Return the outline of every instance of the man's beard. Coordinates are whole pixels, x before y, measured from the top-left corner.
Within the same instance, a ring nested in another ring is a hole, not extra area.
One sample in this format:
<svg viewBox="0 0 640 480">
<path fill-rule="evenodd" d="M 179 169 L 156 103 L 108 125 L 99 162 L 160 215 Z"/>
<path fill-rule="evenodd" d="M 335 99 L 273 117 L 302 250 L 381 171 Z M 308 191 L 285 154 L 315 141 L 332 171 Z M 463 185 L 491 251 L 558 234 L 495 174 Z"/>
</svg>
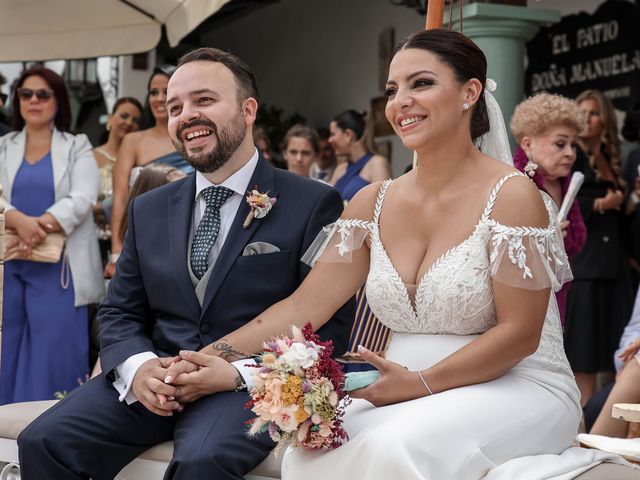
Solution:
<svg viewBox="0 0 640 480">
<path fill-rule="evenodd" d="M 194 169 L 203 173 L 212 173 L 217 171 L 228 161 L 238 148 L 244 139 L 246 128 L 243 121 L 241 112 L 237 112 L 239 113 L 230 121 L 228 126 L 219 130 L 216 124 L 205 118 L 198 119 L 188 124 L 181 125 L 178 129 L 176 135 L 178 140 L 171 139 L 177 151 L 192 165 Z M 203 125 L 212 131 L 211 135 L 216 137 L 216 143 L 212 151 L 204 153 L 200 153 L 196 152 L 189 155 L 182 136 L 185 129 Z"/>
</svg>

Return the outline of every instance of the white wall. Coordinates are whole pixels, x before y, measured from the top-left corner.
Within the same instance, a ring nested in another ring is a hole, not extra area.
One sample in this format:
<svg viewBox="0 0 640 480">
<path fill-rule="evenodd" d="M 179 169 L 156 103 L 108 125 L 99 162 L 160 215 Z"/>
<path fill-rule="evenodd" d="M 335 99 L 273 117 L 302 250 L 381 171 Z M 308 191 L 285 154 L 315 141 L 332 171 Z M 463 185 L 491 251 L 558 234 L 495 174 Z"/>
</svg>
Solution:
<svg viewBox="0 0 640 480">
<path fill-rule="evenodd" d="M 262 102 L 283 107 L 286 113 L 297 111 L 304 115 L 312 126 L 328 125 L 331 118 L 347 108 L 362 110 L 369 108 L 370 99 L 381 95 L 378 86 L 378 34 L 386 28 L 394 27 L 396 43 L 413 32 L 424 28 L 424 18 L 415 11 L 409 8 L 393 6 L 386 0 L 283 0 L 208 34 L 203 40 L 203 45 L 230 50 L 245 60 L 256 73 Z M 411 161 L 412 155 L 396 137 L 392 135 L 392 162 L 395 175 L 400 174 Z"/>
<path fill-rule="evenodd" d="M 119 56 L 119 70 L 118 68 L 119 82 L 118 97 L 131 96 L 138 99 L 143 105 L 147 94 L 147 85 L 150 76 L 155 66 L 155 54 L 152 52 L 148 54 L 148 65 L 146 70 L 134 70 L 132 66 L 133 59 L 133 55 Z"/>
</svg>

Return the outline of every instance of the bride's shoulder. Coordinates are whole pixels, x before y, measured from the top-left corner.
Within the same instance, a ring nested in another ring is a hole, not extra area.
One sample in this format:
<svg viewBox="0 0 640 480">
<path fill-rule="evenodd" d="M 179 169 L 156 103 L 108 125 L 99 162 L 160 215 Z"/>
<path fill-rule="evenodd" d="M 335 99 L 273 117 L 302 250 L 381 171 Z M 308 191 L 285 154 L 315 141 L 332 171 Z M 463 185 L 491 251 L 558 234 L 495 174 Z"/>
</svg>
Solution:
<svg viewBox="0 0 640 480">
<path fill-rule="evenodd" d="M 352 199 L 347 205 L 341 218 L 363 220 L 369 222 L 373 220 L 374 216 L 374 212 L 379 194 L 387 181 L 381 181 L 377 182 L 374 182 L 361 189 Z"/>
<path fill-rule="evenodd" d="M 492 208 L 491 217 L 497 222 L 506 226 L 525 226 L 545 228 L 549 225 L 549 216 L 548 211 L 540 191 L 532 180 L 515 169 L 509 169 L 496 183 L 494 188 L 495 194 L 495 202 Z"/>
</svg>

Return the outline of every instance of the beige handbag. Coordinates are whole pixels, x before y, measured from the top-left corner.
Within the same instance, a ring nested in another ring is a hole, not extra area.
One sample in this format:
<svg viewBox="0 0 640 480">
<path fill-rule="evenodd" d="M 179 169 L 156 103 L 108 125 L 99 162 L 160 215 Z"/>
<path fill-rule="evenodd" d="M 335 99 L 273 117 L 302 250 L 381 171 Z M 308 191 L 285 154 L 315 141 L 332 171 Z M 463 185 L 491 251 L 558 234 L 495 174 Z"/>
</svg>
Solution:
<svg viewBox="0 0 640 480">
<path fill-rule="evenodd" d="M 30 256 L 25 257 L 19 249 L 19 238 L 14 229 L 8 229 L 5 231 L 4 246 L 4 261 L 18 259 L 48 263 L 56 263 L 60 260 L 64 246 L 65 238 L 63 234 L 59 233 L 50 233 L 46 236 L 45 240 L 33 248 Z"/>
</svg>

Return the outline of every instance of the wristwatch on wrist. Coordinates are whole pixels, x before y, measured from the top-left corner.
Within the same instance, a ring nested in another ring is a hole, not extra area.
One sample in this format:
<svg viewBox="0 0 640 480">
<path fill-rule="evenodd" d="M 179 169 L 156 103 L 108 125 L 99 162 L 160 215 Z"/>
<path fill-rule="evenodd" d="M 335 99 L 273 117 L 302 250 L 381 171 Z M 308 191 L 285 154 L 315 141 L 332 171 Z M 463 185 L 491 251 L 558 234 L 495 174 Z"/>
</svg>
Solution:
<svg viewBox="0 0 640 480">
<path fill-rule="evenodd" d="M 238 369 L 234 366 L 236 370 L 237 374 L 236 383 L 234 391 L 237 392 L 246 392 L 248 391 L 248 387 L 243 377 Z"/>
</svg>

